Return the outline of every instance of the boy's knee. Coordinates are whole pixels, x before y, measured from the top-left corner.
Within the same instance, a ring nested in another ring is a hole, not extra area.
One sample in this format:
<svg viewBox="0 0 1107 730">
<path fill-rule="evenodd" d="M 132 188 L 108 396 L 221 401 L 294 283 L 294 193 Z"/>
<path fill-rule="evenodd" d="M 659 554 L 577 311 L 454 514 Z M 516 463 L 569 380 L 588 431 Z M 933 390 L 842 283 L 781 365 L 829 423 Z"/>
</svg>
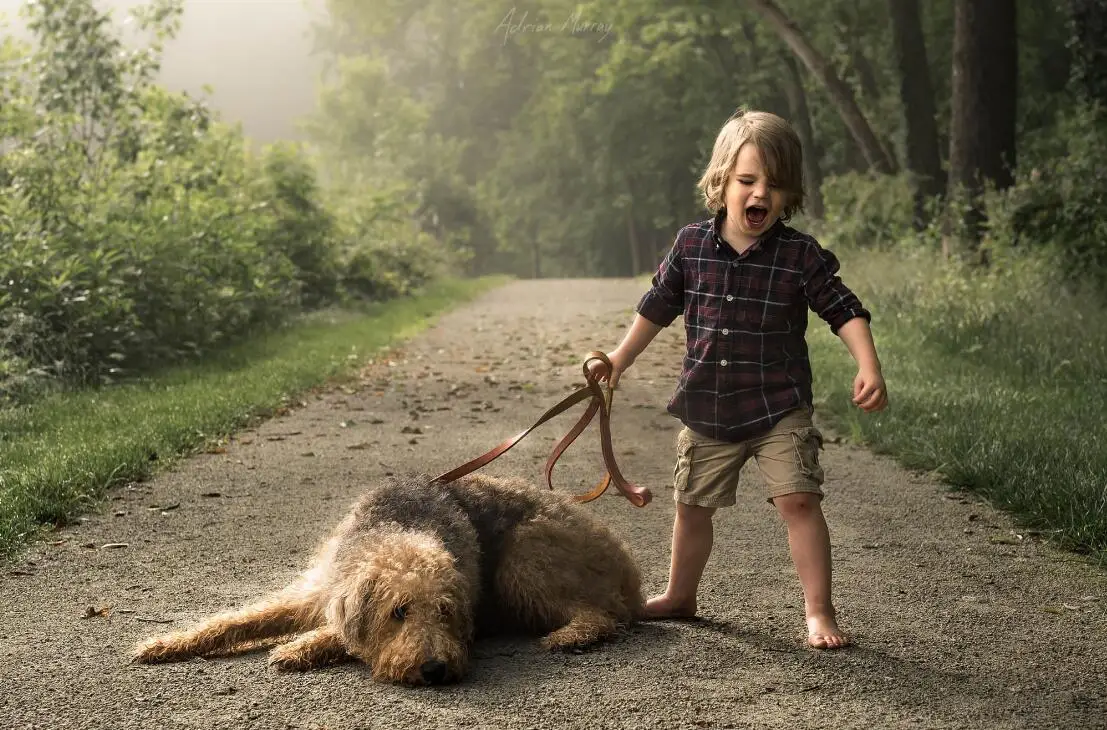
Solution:
<svg viewBox="0 0 1107 730">
<path fill-rule="evenodd" d="M 676 504 L 676 512 L 678 519 L 690 524 L 704 524 L 710 522 L 716 510 L 714 507 L 706 507 L 678 502 Z"/>
<path fill-rule="evenodd" d="M 801 519 L 821 512 L 821 496 L 811 492 L 797 492 L 772 498 L 772 500 L 784 520 Z"/>
</svg>

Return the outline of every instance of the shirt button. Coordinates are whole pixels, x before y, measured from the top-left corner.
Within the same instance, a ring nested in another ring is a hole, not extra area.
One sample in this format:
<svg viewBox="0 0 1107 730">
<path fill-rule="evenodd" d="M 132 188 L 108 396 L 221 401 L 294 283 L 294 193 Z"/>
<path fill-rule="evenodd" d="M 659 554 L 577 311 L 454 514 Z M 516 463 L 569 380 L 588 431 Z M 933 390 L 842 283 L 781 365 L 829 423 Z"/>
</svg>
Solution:
<svg viewBox="0 0 1107 730">
<path fill-rule="evenodd" d="M 728 335 L 729 333 L 729 329 L 725 328 L 721 330 L 723 335 Z"/>
<path fill-rule="evenodd" d="M 729 301 L 733 301 L 734 297 L 733 296 L 728 294 L 726 297 L 726 299 L 729 303 Z"/>
<path fill-rule="evenodd" d="M 728 363 L 728 361 L 724 359 L 720 361 L 720 365 L 725 367 Z"/>
</svg>

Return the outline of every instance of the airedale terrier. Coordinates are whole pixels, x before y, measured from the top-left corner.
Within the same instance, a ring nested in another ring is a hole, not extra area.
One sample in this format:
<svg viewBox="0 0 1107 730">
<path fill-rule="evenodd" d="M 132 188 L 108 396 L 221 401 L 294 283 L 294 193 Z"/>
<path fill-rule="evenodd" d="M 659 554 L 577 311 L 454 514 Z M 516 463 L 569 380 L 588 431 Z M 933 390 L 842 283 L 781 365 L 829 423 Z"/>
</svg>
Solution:
<svg viewBox="0 0 1107 730">
<path fill-rule="evenodd" d="M 561 493 L 540 489 L 520 480 L 471 475 L 445 485 L 422 476 L 393 479 L 364 495 L 321 546 L 309 567 L 294 583 L 266 599 L 242 609 L 217 615 L 190 629 L 150 639 L 136 648 L 135 660 L 148 663 L 184 660 L 194 656 L 232 654 L 258 647 L 259 643 L 286 640 L 271 651 L 269 663 L 282 670 L 306 670 L 357 658 L 370 665 L 374 679 L 418 685 L 459 681 L 466 673 L 473 638 L 506 629 L 543 635 L 542 645 L 550 650 L 583 648 L 610 637 L 643 615 L 639 568 L 621 540 L 583 508 Z"/>
</svg>

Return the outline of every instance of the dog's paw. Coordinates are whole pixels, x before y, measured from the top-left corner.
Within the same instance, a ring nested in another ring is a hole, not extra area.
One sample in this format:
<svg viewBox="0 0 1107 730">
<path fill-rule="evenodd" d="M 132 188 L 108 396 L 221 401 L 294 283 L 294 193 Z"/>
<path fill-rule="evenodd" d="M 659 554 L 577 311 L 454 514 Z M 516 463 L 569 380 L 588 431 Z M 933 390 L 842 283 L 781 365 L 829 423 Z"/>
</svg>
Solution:
<svg viewBox="0 0 1107 730">
<path fill-rule="evenodd" d="M 278 671 L 287 672 L 302 672 L 311 669 L 315 666 L 308 656 L 303 652 L 287 645 L 282 645 L 272 650 L 269 655 L 268 664 Z"/>
<path fill-rule="evenodd" d="M 573 633 L 562 630 L 558 630 L 542 638 L 539 645 L 547 651 L 574 654 L 582 654 L 595 646 L 598 642 L 594 639 L 578 636 Z"/>
<path fill-rule="evenodd" d="M 177 642 L 160 638 L 155 638 L 146 641 L 136 647 L 131 655 L 131 661 L 135 663 L 153 664 L 183 661 L 192 658 L 195 654 L 182 648 Z"/>
</svg>

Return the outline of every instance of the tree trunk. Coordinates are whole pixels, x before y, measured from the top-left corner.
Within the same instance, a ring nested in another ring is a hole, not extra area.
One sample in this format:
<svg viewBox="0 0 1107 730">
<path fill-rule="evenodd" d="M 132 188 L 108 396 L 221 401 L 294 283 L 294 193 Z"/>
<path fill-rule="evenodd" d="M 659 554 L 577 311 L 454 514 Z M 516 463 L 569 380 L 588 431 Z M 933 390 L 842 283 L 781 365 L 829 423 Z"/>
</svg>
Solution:
<svg viewBox="0 0 1107 730">
<path fill-rule="evenodd" d="M 637 276 L 641 271 L 641 263 L 639 239 L 634 222 L 631 210 L 628 208 L 625 214 L 628 230 L 628 240 L 630 252 L 631 264 L 631 276 Z"/>
<path fill-rule="evenodd" d="M 915 228 L 922 229 L 928 223 L 926 205 L 929 200 L 942 195 L 946 185 L 945 175 L 941 167 L 934 93 L 930 77 L 924 38 L 921 26 L 918 0 L 888 0 L 893 30 L 893 45 L 900 76 L 900 94 L 906 120 L 906 146 L 907 166 L 913 177 Z"/>
<path fill-rule="evenodd" d="M 540 237 L 537 235 L 532 235 L 532 279 L 541 279 L 541 252 Z"/>
<path fill-rule="evenodd" d="M 1077 94 L 1088 101 L 1097 101 L 1107 108 L 1107 45 L 1101 40 L 1107 36 L 1107 0 L 1069 0 L 1071 23 L 1072 78 Z"/>
<path fill-rule="evenodd" d="M 1001 189 L 1012 185 L 1016 151 L 1017 49 L 1015 0 L 955 0 L 950 156 L 949 199 L 956 204 L 958 200 L 965 205 L 965 215 L 957 214 L 953 222 L 961 224 L 958 232 L 970 247 L 975 248 L 980 239 L 984 217 L 980 196 L 988 182 Z"/>
<path fill-rule="evenodd" d="M 838 78 L 828 62 L 810 43 L 795 23 L 784 14 L 773 0 L 747 0 L 750 6 L 765 18 L 797 56 L 820 81 L 825 87 L 847 127 L 860 146 L 870 167 L 880 172 L 891 173 L 895 171 L 894 164 L 888 157 L 857 104 L 849 87 Z"/>
<path fill-rule="evenodd" d="M 784 52 L 781 59 L 786 69 L 783 81 L 784 89 L 788 97 L 790 115 L 803 148 L 803 174 L 805 179 L 806 197 L 806 208 L 811 217 L 818 220 L 823 218 L 825 213 L 821 192 L 822 178 L 821 171 L 815 150 L 814 136 L 800 69 L 794 58 Z"/>
</svg>

